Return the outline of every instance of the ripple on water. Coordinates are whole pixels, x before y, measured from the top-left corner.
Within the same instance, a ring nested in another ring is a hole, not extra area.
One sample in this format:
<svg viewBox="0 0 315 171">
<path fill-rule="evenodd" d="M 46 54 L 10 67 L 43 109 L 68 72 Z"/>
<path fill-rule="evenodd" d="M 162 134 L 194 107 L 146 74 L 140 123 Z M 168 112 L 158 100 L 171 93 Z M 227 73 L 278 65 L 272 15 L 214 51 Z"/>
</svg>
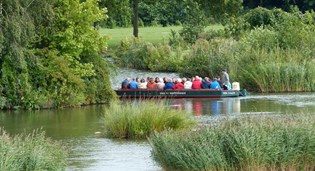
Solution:
<svg viewBox="0 0 315 171">
<path fill-rule="evenodd" d="M 80 143 L 71 150 L 72 151 L 68 160 L 71 166 L 67 170 L 99 170 L 122 171 L 158 171 L 163 170 L 153 162 L 151 155 L 151 148 L 149 144 L 145 141 L 127 141 L 125 140 L 115 141 L 103 138 L 86 138 L 80 140 L 76 142 L 70 141 L 68 143 Z M 73 148 L 73 144 L 71 145 Z"/>
<path fill-rule="evenodd" d="M 272 93 L 268 94 L 264 94 L 250 95 L 243 98 L 245 99 L 260 100 L 264 99 L 269 100 L 271 100 L 281 104 L 290 105 L 298 107 L 313 106 L 315 106 L 315 93 L 275 93 Z"/>
</svg>

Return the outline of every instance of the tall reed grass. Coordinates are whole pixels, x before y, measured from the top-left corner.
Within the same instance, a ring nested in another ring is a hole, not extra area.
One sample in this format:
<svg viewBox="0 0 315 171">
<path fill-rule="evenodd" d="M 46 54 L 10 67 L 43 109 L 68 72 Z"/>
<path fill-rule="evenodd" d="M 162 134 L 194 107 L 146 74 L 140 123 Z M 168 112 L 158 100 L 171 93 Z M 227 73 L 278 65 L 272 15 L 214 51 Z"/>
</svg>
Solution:
<svg viewBox="0 0 315 171">
<path fill-rule="evenodd" d="M 164 130 L 171 129 L 182 129 L 189 128 L 196 123 L 194 119 L 192 114 L 185 111 L 178 110 L 172 109 L 166 105 L 164 101 L 156 101 L 157 99 L 154 101 L 126 102 L 121 102 L 115 101 L 111 102 L 108 108 L 105 112 L 104 119 L 106 133 L 107 137 L 118 138 L 138 138 L 140 139 L 145 138 L 150 135 L 154 132 L 160 132 Z"/>
<path fill-rule="evenodd" d="M 275 117 L 267 116 L 259 118 L 257 117 L 247 117 L 230 120 L 226 120 L 216 125 L 193 132 L 173 132 L 169 131 L 157 134 L 148 138 L 153 149 L 152 152 L 154 159 L 167 170 L 240 170 L 245 171 L 258 170 L 265 171 L 288 170 L 315 170 L 315 116 L 311 115 L 301 116 L 292 116 L 285 116 Z"/>
<path fill-rule="evenodd" d="M 315 89 L 314 83 L 315 77 L 314 61 L 310 59 L 306 58 L 299 54 L 299 50 L 283 50 L 278 48 L 271 51 L 265 49 L 252 51 L 244 51 L 240 59 L 239 64 L 239 71 L 232 77 L 243 83 L 243 85 L 248 89 L 256 89 L 261 92 L 293 92 L 310 91 L 314 91 Z"/>
<path fill-rule="evenodd" d="M 24 171 L 47 170 L 55 170 L 53 171 L 65 170 L 66 164 L 66 154 L 61 145 L 57 142 L 45 137 L 45 133 L 39 130 L 36 130 L 29 134 L 24 133 L 13 136 L 11 136 L 5 132 L 1 127 L 0 130 L 0 171 L 19 171 L 26 170 Z"/>
</svg>

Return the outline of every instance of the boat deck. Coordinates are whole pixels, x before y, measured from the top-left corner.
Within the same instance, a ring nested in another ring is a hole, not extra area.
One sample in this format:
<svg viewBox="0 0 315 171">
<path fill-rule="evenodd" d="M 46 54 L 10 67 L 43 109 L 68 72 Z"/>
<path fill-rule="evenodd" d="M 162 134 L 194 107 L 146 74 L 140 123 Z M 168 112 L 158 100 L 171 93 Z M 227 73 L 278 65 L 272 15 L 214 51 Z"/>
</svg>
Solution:
<svg viewBox="0 0 315 171">
<path fill-rule="evenodd" d="M 174 90 L 170 90 L 150 89 L 118 89 L 120 90 L 115 90 L 117 94 L 120 98 L 215 98 L 234 97 L 245 96 L 246 94 L 247 93 L 242 93 L 242 90 L 222 90 L 202 89 L 192 89 Z"/>
</svg>

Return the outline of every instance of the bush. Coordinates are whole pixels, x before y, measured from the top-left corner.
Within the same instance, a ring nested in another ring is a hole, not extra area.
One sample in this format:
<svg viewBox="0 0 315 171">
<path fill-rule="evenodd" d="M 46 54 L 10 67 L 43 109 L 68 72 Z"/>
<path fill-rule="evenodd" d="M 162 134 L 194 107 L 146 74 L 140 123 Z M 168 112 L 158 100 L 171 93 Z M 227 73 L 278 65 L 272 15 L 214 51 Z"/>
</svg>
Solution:
<svg viewBox="0 0 315 171">
<path fill-rule="evenodd" d="M 182 61 L 182 53 L 180 49 L 174 50 L 169 45 L 163 44 L 154 45 L 151 43 L 145 42 L 141 39 L 134 38 L 132 39 L 127 39 L 123 41 L 117 51 L 115 60 L 117 64 L 122 66 L 145 70 L 158 71 L 165 71 L 172 72 L 177 71 Z"/>
<path fill-rule="evenodd" d="M 150 135 L 154 132 L 160 132 L 164 130 L 171 129 L 181 129 L 188 128 L 196 124 L 192 117 L 192 114 L 183 111 L 172 109 L 166 106 L 163 101 L 141 101 L 138 103 L 133 103 L 127 102 L 125 103 L 113 101 L 105 112 L 104 119 L 106 134 L 108 137 L 115 138 L 145 138 Z"/>
<path fill-rule="evenodd" d="M 45 137 L 45 133 L 39 130 L 34 131 L 30 134 L 25 134 L 25 133 L 13 136 L 11 136 L 2 129 L 0 129 L 0 170 L 6 171 L 13 170 L 65 170 L 66 164 L 66 157 L 67 155 L 65 151 L 59 143 L 50 139 Z"/>
<path fill-rule="evenodd" d="M 155 134 L 149 138 L 150 143 L 153 149 L 152 152 L 154 159 L 165 168 L 172 170 L 242 170 L 246 171 L 255 170 L 315 170 L 315 128 L 314 115 L 309 114 L 303 116 L 299 115 L 287 116 L 267 116 L 249 117 L 227 120 L 209 126 L 192 132 L 175 132 L 169 131 Z"/>
<path fill-rule="evenodd" d="M 183 65 L 180 71 L 181 75 L 190 77 L 198 75 L 203 77 L 207 76 L 212 78 L 217 75 L 221 73 L 222 68 L 232 69 L 231 65 L 233 60 L 232 49 L 234 41 L 227 39 L 216 39 L 209 42 L 202 39 L 198 39 L 194 45 L 192 46 L 192 50 L 189 54 L 184 57 Z"/>
</svg>

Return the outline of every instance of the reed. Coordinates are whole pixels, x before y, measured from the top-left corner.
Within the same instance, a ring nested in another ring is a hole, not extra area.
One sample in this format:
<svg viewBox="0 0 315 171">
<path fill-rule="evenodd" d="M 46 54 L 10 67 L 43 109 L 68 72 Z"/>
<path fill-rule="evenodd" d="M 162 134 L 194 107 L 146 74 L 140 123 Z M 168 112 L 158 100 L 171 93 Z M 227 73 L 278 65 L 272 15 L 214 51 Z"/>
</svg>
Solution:
<svg viewBox="0 0 315 171">
<path fill-rule="evenodd" d="M 171 129 L 182 129 L 189 128 L 196 123 L 194 119 L 192 114 L 185 111 L 180 110 L 172 109 L 166 105 L 164 101 L 160 101 L 156 99 L 154 99 L 158 101 L 123 102 L 119 102 L 115 101 L 111 102 L 108 108 L 105 112 L 104 119 L 105 128 L 107 137 L 116 138 L 134 138 L 141 139 L 145 138 L 150 135 L 154 132 L 160 132 L 164 130 Z"/>
<path fill-rule="evenodd" d="M 242 170 L 246 171 L 255 170 L 271 170 L 315 170 L 315 117 L 311 115 L 299 116 L 291 115 L 293 116 L 282 116 L 248 117 L 222 121 L 218 124 L 207 127 L 194 132 L 173 132 L 169 131 L 157 134 L 155 134 L 148 139 L 153 149 L 152 152 L 154 159 L 166 169 L 171 170 L 177 169 L 180 170 Z"/>
<path fill-rule="evenodd" d="M 314 62 L 313 60 L 306 58 L 299 54 L 299 50 L 283 50 L 278 48 L 271 51 L 266 49 L 251 51 L 244 51 L 242 56 L 239 61 L 239 70 L 236 75 L 231 76 L 243 83 L 244 88 L 245 87 L 248 89 L 256 89 L 261 92 L 292 92 L 311 91 L 315 90 L 313 85 L 315 77 Z"/>
<path fill-rule="evenodd" d="M 58 142 L 57 142 L 45 137 L 45 133 L 40 130 L 36 130 L 29 134 L 24 133 L 13 136 L 11 136 L 4 131 L 4 130 L 0 128 L 0 171 L 23 170 L 29 171 L 32 170 L 65 170 L 66 164 L 66 153 Z"/>
</svg>

